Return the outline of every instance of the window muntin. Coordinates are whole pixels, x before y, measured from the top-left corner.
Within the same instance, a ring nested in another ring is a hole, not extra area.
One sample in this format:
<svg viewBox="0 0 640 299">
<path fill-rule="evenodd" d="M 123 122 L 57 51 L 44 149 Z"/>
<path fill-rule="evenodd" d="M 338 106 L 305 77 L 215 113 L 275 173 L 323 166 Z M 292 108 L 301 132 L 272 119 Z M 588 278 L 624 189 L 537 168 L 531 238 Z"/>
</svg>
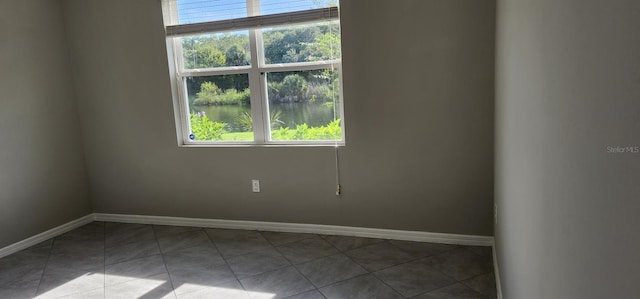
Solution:
<svg viewBox="0 0 640 299">
<path fill-rule="evenodd" d="M 225 29 L 218 31 L 205 28 L 219 28 L 220 22 L 196 24 L 197 29 L 185 28 L 174 24 L 188 24 L 186 14 L 196 10 L 180 11 L 181 7 L 198 2 L 239 2 L 235 0 L 193 0 L 163 0 L 165 11 L 178 8 L 178 13 L 166 20 L 168 37 L 170 62 L 175 64 L 173 71 L 177 79 L 178 113 L 182 145 L 229 145 L 250 144 L 254 145 L 287 144 L 339 145 L 344 144 L 342 118 L 340 63 L 340 37 L 339 20 L 330 20 L 303 21 L 299 23 L 252 28 L 230 31 Z M 303 18 L 325 12 L 316 8 L 338 3 L 330 0 L 246 0 L 247 16 L 262 16 L 269 6 L 274 14 L 296 10 L 296 5 L 317 10 L 302 12 Z M 211 13 L 208 20 L 225 20 L 220 15 Z M 331 10 L 326 10 L 326 16 L 338 17 Z M 278 85 L 286 87 L 275 93 L 273 87 Z M 228 28 L 228 21 L 223 21 L 222 28 Z M 210 5 L 205 12 L 216 8 Z M 229 80 L 237 82 L 230 86 Z M 199 21 L 206 21 L 204 15 Z"/>
</svg>

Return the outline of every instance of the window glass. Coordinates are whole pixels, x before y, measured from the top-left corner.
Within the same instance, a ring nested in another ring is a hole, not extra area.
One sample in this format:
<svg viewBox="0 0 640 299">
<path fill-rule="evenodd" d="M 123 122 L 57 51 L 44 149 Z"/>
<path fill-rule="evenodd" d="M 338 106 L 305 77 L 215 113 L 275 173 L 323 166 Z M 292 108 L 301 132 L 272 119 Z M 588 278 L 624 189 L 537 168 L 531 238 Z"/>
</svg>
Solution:
<svg viewBox="0 0 640 299">
<path fill-rule="evenodd" d="M 207 34 L 183 37 L 179 38 L 182 46 L 182 52 L 184 69 L 196 69 L 235 66 L 249 66 L 251 56 L 250 52 L 248 31 L 238 31 L 238 32 Z"/>
<path fill-rule="evenodd" d="M 234 19 L 237 18 L 247 17 L 247 11 L 246 0 L 177 0 L 178 22 L 180 24 L 186 24 Z"/>
<path fill-rule="evenodd" d="M 319 70 L 279 72 L 267 73 L 268 98 L 270 117 L 271 139 L 280 141 L 293 140 L 320 141 L 325 140 L 342 140 L 341 118 L 339 102 L 339 71 L 330 69 L 321 69 Z"/>
<path fill-rule="evenodd" d="M 263 36 L 265 63 L 270 64 L 335 60 L 341 58 L 340 31 L 339 23 L 336 21 L 281 27 L 269 28 L 263 29 Z"/>
<path fill-rule="evenodd" d="M 226 75 L 191 77 L 186 77 L 186 85 L 189 108 L 190 140 L 195 141 L 253 141 L 252 120 L 248 78 L 247 74 L 238 74 L 234 75 Z"/>
<path fill-rule="evenodd" d="M 268 14 L 272 14 L 288 12 L 292 12 L 313 9 L 328 7 L 333 6 L 337 6 L 337 0 L 299 0 L 295 1 L 285 0 L 260 0 L 260 11 L 262 15 Z"/>
</svg>

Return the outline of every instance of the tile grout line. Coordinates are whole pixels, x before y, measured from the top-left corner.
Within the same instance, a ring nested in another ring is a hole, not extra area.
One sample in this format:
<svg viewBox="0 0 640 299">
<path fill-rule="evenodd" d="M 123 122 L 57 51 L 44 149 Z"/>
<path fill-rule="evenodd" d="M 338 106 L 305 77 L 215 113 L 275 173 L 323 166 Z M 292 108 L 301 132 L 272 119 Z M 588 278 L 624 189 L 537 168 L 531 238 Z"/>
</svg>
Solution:
<svg viewBox="0 0 640 299">
<path fill-rule="evenodd" d="M 447 288 L 453 286 L 457 284 L 460 284 L 474 292 L 484 298 L 489 298 L 485 295 L 480 293 L 473 289 L 472 289 L 458 281 L 458 282 L 445 286 L 434 289 L 423 293 L 418 294 L 408 298 L 415 298 L 422 295 L 429 294 L 436 291 Z"/>
<path fill-rule="evenodd" d="M 154 225 L 150 225 L 156 241 L 156 246 L 157 244 L 158 248 L 163 264 L 164 267 L 168 277 L 169 277 L 169 283 L 171 284 L 172 292 L 173 293 L 175 298 L 177 298 L 177 294 L 176 294 L 174 285 L 173 284 L 173 280 L 167 266 L 163 251 L 162 250 L 160 246 L 159 240 Z"/>
<path fill-rule="evenodd" d="M 486 298 L 486 296 L 465 285 L 463 282 L 478 276 L 485 275 L 489 273 L 493 272 L 493 270 L 488 272 L 472 276 L 464 280 L 459 280 L 439 270 L 429 266 L 429 268 L 447 277 L 452 279 L 455 283 L 422 293 L 416 295 L 411 298 L 425 294 L 447 287 L 457 284 L 461 284 L 477 293 Z M 468 249 L 466 245 L 461 245 L 461 248 L 452 249 L 429 256 L 417 259 L 404 263 L 396 265 L 397 266 L 406 264 L 417 261 L 424 258 L 433 257 L 451 252 L 451 251 L 459 249 L 469 251 L 475 254 L 479 257 L 484 257 Z M 376 272 L 391 268 L 396 266 L 392 266 L 376 271 Z M 374 275 L 376 273 L 371 273 Z"/>
<path fill-rule="evenodd" d="M 103 235 L 103 284 L 103 299 L 106 299 L 106 292 L 107 294 L 106 287 L 106 275 L 107 277 L 106 270 L 106 222 L 102 222 L 103 230 L 102 229 Z"/>
<path fill-rule="evenodd" d="M 207 238 L 212 245 L 218 253 L 225 263 L 227 267 L 228 267 L 235 279 L 240 285 L 245 292 L 247 296 L 251 297 L 245 287 L 240 280 L 231 267 L 231 266 L 224 255 L 222 253 L 218 247 L 216 243 L 211 237 L 205 228 L 202 228 L 203 231 L 207 237 Z"/>
<path fill-rule="evenodd" d="M 345 281 L 353 279 L 371 274 L 375 279 L 388 287 L 396 293 L 404 297 L 402 294 L 376 275 L 375 273 L 380 271 L 449 253 L 456 250 L 463 250 L 467 252 L 471 252 L 473 256 L 480 258 L 487 258 L 485 255 L 475 252 L 470 246 L 458 245 L 450 249 L 423 256 L 400 263 L 372 271 L 369 270 L 359 263 L 354 260 L 347 252 L 381 244 L 386 243 L 396 249 L 404 252 L 408 251 L 391 243 L 389 239 L 382 239 L 383 241 L 376 243 L 344 250 L 340 250 L 337 246 L 325 238 L 325 235 L 309 234 L 309 237 L 294 241 L 283 243 L 277 246 L 263 235 L 263 232 L 258 230 L 248 230 L 256 232 L 270 245 L 269 248 L 255 250 L 231 257 L 241 256 L 272 249 L 285 259 L 290 264 L 274 269 L 242 278 L 244 279 L 267 273 L 277 271 L 292 266 L 296 272 L 304 278 L 314 288 L 306 291 L 288 296 L 287 298 L 299 295 L 306 292 L 317 291 L 321 296 L 326 297 L 314 283 L 305 275 L 300 270 L 299 266 L 308 263 L 339 254 L 345 256 L 351 262 L 365 270 L 365 273 L 331 283 L 321 287 L 324 288 L 341 283 Z M 328 243 L 331 247 L 337 250 L 335 253 L 314 258 L 304 262 L 296 264 L 291 261 L 279 250 L 278 246 L 282 246 L 306 240 L 317 237 L 321 240 Z M 430 269 L 452 279 L 455 283 L 415 295 L 418 296 L 439 290 L 456 284 L 460 284 L 472 290 L 483 297 L 490 298 L 484 294 L 482 294 L 463 283 L 478 277 L 492 273 L 493 270 L 474 275 L 463 280 L 459 280 L 429 265 Z M 205 228 L 197 227 L 192 227 L 203 232 L 204 232 L 209 242 L 218 252 L 235 279 L 241 286 L 245 292 L 249 292 L 231 267 L 227 257 L 221 253 L 217 245 Z M 41 288 L 46 271 L 53 255 L 53 251 L 54 247 L 59 240 L 58 237 L 54 237 L 48 252 L 47 259 L 42 269 L 36 292 L 36 296 Z M 106 222 L 102 221 L 103 257 L 103 298 L 106 298 Z M 154 225 L 150 225 L 153 233 L 156 244 L 159 248 L 163 264 L 169 278 L 172 289 L 172 293 L 177 297 L 171 276 L 169 272 L 164 254 L 160 247 L 159 237 Z M 196 246 L 191 246 L 187 248 L 198 247 Z"/>
<path fill-rule="evenodd" d="M 42 274 L 40 275 L 40 279 L 34 295 L 34 297 L 37 296 L 41 286 L 44 275 L 52 255 L 53 250 L 57 237 L 54 237 L 48 254 L 47 259 L 44 266 L 42 270 Z"/>
<path fill-rule="evenodd" d="M 447 250 L 430 255 L 423 256 L 418 258 L 407 261 L 399 264 L 393 265 L 379 269 L 374 271 L 370 271 L 360 264 L 355 261 L 354 262 L 364 268 L 374 277 L 385 285 L 390 288 L 403 298 L 407 298 L 403 295 L 396 289 L 378 277 L 375 273 L 398 266 L 399 266 L 415 262 L 419 260 L 436 256 L 450 252 L 457 249 L 466 249 L 464 245 L 458 245 L 450 250 Z M 384 239 L 384 241 L 377 243 L 352 249 L 350 250 L 354 250 L 383 243 L 387 243 L 393 247 L 404 252 L 408 252 L 407 251 L 391 243 L 389 239 Z M 457 283 L 461 283 L 462 282 L 446 274 L 439 270 L 429 266 L 429 268 L 451 279 Z M 427 293 L 427 292 L 416 295 L 417 296 Z"/>
<path fill-rule="evenodd" d="M 348 280 L 367 275 L 372 274 L 369 270 L 365 268 L 361 265 L 352 260 L 351 257 L 346 254 L 346 251 L 343 251 L 338 248 L 331 242 L 322 236 L 318 236 L 323 240 L 329 244 L 338 251 L 338 253 L 318 258 L 311 260 L 301 264 L 309 263 L 320 259 L 339 254 L 341 254 L 345 256 L 351 261 L 362 268 L 367 273 L 365 273 L 331 283 L 321 287 L 319 287 L 314 284 L 303 274 L 298 269 L 295 264 L 292 264 L 300 274 L 308 280 L 324 298 L 328 298 L 321 291 L 320 289 L 343 282 Z M 353 249 L 361 248 L 366 246 L 354 248 Z"/>
</svg>

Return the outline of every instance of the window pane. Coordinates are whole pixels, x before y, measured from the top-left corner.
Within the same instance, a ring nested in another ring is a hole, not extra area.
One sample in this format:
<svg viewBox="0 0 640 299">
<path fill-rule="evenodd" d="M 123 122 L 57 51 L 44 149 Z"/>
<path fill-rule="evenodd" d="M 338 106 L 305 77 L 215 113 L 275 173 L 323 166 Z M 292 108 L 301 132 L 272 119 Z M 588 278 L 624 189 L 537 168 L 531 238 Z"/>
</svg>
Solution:
<svg viewBox="0 0 640 299">
<path fill-rule="evenodd" d="M 248 74 L 239 74 L 235 75 L 226 75 L 195 77 L 187 77 L 186 82 L 190 119 L 190 139 L 197 141 L 253 141 L 252 122 L 248 78 Z"/>
<path fill-rule="evenodd" d="M 246 0 L 177 0 L 178 18 L 180 24 L 186 24 L 204 22 L 233 19 L 238 18 L 247 17 Z"/>
<path fill-rule="evenodd" d="M 317 23 L 293 26 L 279 27 L 263 29 L 263 35 L 265 59 L 265 64 L 272 64 L 332 60 L 341 58 L 340 35 L 340 27 L 338 21 L 330 21 Z"/>
<path fill-rule="evenodd" d="M 207 34 L 179 38 L 182 45 L 184 69 L 196 69 L 235 66 L 245 66 L 250 65 L 250 57 L 249 38 L 248 31 L 240 31 L 227 33 Z"/>
<path fill-rule="evenodd" d="M 299 0 L 295 1 L 287 0 L 260 0 L 260 11 L 262 15 L 274 14 L 279 13 L 299 11 L 313 9 L 337 6 L 339 1 L 335 0 Z"/>
<path fill-rule="evenodd" d="M 271 140 L 342 140 L 340 97 L 340 82 L 338 70 L 321 69 L 319 70 L 283 72 L 275 72 L 267 73 L 267 81 L 270 116 Z"/>
</svg>

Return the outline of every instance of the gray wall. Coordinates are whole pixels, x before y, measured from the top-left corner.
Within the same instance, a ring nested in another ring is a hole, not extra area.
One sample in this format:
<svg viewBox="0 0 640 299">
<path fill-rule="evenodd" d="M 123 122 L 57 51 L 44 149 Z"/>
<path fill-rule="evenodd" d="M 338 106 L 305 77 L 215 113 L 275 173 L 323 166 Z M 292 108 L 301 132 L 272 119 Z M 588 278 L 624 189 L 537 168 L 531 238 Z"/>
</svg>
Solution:
<svg viewBox="0 0 640 299">
<path fill-rule="evenodd" d="M 640 273 L 640 218 L 637 214 L 640 210 L 640 153 L 607 154 L 607 146 L 640 146 L 640 1 L 606 0 L 503 0 L 498 3 L 496 137 L 496 196 L 500 211 L 496 233 L 504 296 L 508 299 L 637 298 Z"/>
<path fill-rule="evenodd" d="M 345 109 L 347 146 L 341 149 L 343 196 L 335 197 L 333 148 L 177 148 L 166 57 L 160 0 L 121 0 L 105 1 L 65 0 L 64 7 L 82 120 L 91 184 L 91 194 L 96 212 L 329 224 L 483 235 L 492 235 L 493 161 L 493 75 L 495 3 L 491 1 L 457 0 L 414 1 L 342 1 Z M 251 193 L 250 179 L 261 179 L 262 193 Z"/>
<path fill-rule="evenodd" d="M 68 58 L 60 2 L 50 1 L 21 0 L 21 1 L 0 1 L 0 103 L 0 224 L 2 230 L 0 237 L 0 248 L 80 217 L 91 213 L 83 154 L 81 145 L 79 123 Z"/>
</svg>

